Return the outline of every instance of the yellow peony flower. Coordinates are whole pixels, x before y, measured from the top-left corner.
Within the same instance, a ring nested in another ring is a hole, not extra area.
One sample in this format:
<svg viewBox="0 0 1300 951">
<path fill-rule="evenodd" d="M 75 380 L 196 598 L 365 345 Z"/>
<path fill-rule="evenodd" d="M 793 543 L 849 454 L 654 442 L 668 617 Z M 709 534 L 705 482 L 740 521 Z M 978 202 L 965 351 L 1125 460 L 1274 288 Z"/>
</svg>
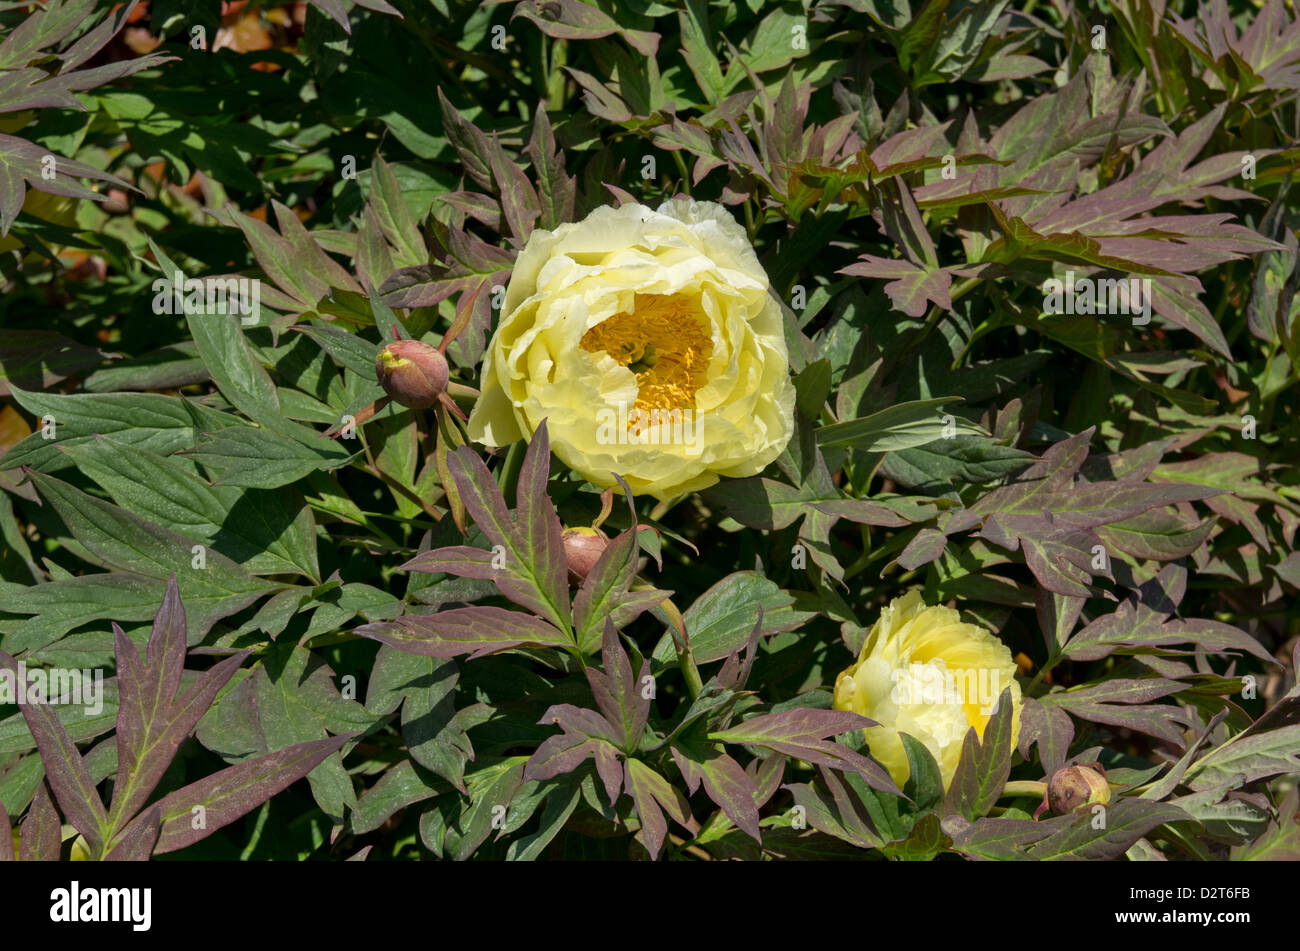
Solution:
<svg viewBox="0 0 1300 951">
<path fill-rule="evenodd" d="M 1012 748 L 1018 739 L 1022 701 L 1020 687 L 1013 677 L 1017 669 L 1008 647 L 984 628 L 962 621 L 956 609 L 926 605 L 916 588 L 889 603 L 866 637 L 858 662 L 837 677 L 833 706 L 871 718 L 881 725 L 863 730 L 872 754 L 888 771 L 901 788 L 911 773 L 900 733 L 907 733 L 924 744 L 937 760 L 946 790 L 958 765 L 965 733 L 973 726 L 981 738 L 1002 691 L 1009 687 L 1013 704 Z"/>
<path fill-rule="evenodd" d="M 513 268 L 499 325 L 484 357 L 482 394 L 468 421 L 472 440 L 497 447 L 530 437 L 545 418 L 554 455 L 595 485 L 615 486 L 611 471 L 626 479 L 634 492 L 665 500 L 712 485 L 720 478 L 757 475 L 782 452 L 792 435 L 794 396 L 779 304 L 768 294 L 769 282 L 742 228 L 721 205 L 676 198 L 654 210 L 639 204 L 597 208 L 584 221 L 533 232 Z"/>
</svg>

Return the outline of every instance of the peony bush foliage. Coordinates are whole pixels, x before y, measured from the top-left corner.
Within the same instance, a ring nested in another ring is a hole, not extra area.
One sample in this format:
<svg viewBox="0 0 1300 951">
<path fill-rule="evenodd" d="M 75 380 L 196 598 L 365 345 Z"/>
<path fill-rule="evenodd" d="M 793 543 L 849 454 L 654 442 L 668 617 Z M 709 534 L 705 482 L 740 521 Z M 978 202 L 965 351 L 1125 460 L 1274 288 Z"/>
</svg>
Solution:
<svg viewBox="0 0 1300 951">
<path fill-rule="evenodd" d="M 1299 264 L 1300 19 L 1284 0 L 1057 2 L 990 0 L 238 2 L 51 0 L 0 4 L 0 860 L 104 859 L 1237 860 L 1300 858 Z"/>
</svg>

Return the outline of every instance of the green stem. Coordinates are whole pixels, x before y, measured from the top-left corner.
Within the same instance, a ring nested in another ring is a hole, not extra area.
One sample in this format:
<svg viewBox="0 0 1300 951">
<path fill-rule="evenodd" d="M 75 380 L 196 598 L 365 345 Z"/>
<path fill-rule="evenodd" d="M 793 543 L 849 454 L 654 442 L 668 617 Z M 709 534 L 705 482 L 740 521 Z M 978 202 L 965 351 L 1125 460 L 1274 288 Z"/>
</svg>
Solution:
<svg viewBox="0 0 1300 951">
<path fill-rule="evenodd" d="M 688 637 L 681 636 L 685 631 L 684 623 L 680 612 L 670 598 L 665 598 L 658 607 L 669 617 L 668 629 L 673 640 L 679 663 L 687 688 L 692 700 L 698 697 L 703 687 L 702 679 L 695 661 Z M 648 590 L 654 586 L 639 580 L 632 585 L 632 590 Z"/>
<path fill-rule="evenodd" d="M 497 474 L 497 483 L 503 495 L 508 498 L 514 494 L 526 451 L 525 443 L 521 440 L 510 445 L 503 463 Z"/>
<path fill-rule="evenodd" d="M 684 648 L 678 647 L 677 655 L 689 694 L 693 700 L 698 698 L 703 688 L 702 680 L 689 645 Z"/>
<path fill-rule="evenodd" d="M 1047 783 L 1040 781 L 1008 781 L 1005 786 L 999 798 L 1012 798 L 1019 797 L 1032 798 L 1041 800 L 1047 794 Z"/>
<path fill-rule="evenodd" d="M 1032 694 L 1047 673 L 1057 665 L 1064 657 L 1064 655 L 1058 654 L 1048 660 L 1033 677 L 1025 691 L 1026 694 Z"/>
<path fill-rule="evenodd" d="M 893 365 L 897 366 L 903 359 L 919 348 L 941 321 L 948 311 L 933 305 L 924 325 L 918 334 L 900 353 L 898 358 Z M 979 278 L 965 278 L 952 286 L 950 293 L 950 301 L 955 302 L 980 284 L 983 279 Z"/>
<path fill-rule="evenodd" d="M 752 245 L 756 236 L 757 227 L 750 201 L 747 199 L 743 204 L 746 222 L 746 231 Z"/>
<path fill-rule="evenodd" d="M 680 150 L 672 150 L 671 153 L 681 176 L 682 182 L 682 189 L 687 196 L 691 195 L 691 182 L 687 167 Z"/>
</svg>

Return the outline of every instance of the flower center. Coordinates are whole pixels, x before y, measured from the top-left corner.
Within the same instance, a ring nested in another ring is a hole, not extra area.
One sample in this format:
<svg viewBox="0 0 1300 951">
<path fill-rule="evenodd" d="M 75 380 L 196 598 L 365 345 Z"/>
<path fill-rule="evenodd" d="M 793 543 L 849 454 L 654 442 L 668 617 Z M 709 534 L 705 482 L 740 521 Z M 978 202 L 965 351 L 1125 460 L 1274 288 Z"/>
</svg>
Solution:
<svg viewBox="0 0 1300 951">
<path fill-rule="evenodd" d="M 602 351 L 635 374 L 639 389 L 634 408 L 646 411 L 694 408 L 696 391 L 707 382 L 707 369 L 714 345 L 696 306 L 689 298 L 678 295 L 650 295 L 636 294 L 632 313 L 616 314 L 588 330 L 579 343 L 583 350 L 594 353 Z"/>
</svg>

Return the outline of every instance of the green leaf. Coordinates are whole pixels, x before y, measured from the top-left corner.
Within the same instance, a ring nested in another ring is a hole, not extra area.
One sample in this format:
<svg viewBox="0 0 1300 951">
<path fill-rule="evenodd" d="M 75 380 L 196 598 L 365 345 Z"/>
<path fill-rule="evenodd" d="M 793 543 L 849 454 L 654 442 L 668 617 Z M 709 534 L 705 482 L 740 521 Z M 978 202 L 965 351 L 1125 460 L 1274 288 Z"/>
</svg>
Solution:
<svg viewBox="0 0 1300 951">
<path fill-rule="evenodd" d="M 1118 858 L 1135 842 L 1155 828 L 1168 822 L 1187 821 L 1192 818 L 1183 810 L 1168 804 L 1139 799 L 1122 799 L 1104 808 L 1104 813 L 1088 811 L 1043 823 L 1057 829 L 1051 835 L 1027 849 L 1027 857 L 1034 860 L 1101 860 Z"/>
<path fill-rule="evenodd" d="M 1186 783 L 1194 790 L 1205 790 L 1231 783 L 1237 787 L 1267 776 L 1300 772 L 1300 724 L 1293 724 L 1269 731 L 1247 734 L 1240 734 L 1227 742 L 1210 750 L 1191 765 L 1184 778 Z"/>
<path fill-rule="evenodd" d="M 964 434 L 988 435 L 976 425 L 960 417 L 935 413 L 934 408 L 953 402 L 960 401 L 961 397 L 942 397 L 899 404 L 869 416 L 820 427 L 817 431 L 817 443 L 824 448 L 835 446 L 848 446 L 866 452 L 885 452 L 916 447 Z"/>
<path fill-rule="evenodd" d="M 214 551 L 204 553 L 204 567 L 195 567 L 195 543 L 118 507 L 95 498 L 51 476 L 35 472 L 29 474 L 40 493 L 65 522 L 73 536 L 108 567 L 164 581 L 175 573 L 183 596 L 196 617 L 191 626 L 192 643 L 199 642 L 214 622 L 243 608 L 276 586 L 256 578 L 222 554 Z"/>
<path fill-rule="evenodd" d="M 0 456 L 0 469 L 10 469 L 25 465 L 47 473 L 73 466 L 71 458 L 60 452 L 59 448 L 77 445 L 93 439 L 97 435 L 111 435 L 124 445 L 165 456 L 192 446 L 200 426 L 215 430 L 238 421 L 176 397 L 139 393 L 85 394 L 69 395 L 26 392 L 14 387 L 11 395 L 22 407 L 42 420 L 49 417 L 55 438 L 47 438 L 38 430 Z"/>
<path fill-rule="evenodd" d="M 96 480 L 121 507 L 226 555 L 254 574 L 300 573 L 319 583 L 314 519 L 301 494 L 288 489 L 264 490 L 209 485 L 188 469 L 172 461 L 124 445 L 107 436 L 65 449 L 82 471 Z"/>
<path fill-rule="evenodd" d="M 736 572 L 716 583 L 700 596 L 683 615 L 696 663 L 706 663 L 723 659 L 746 644 L 754 627 L 760 605 L 763 613 L 761 635 L 767 636 L 796 628 L 813 614 L 792 609 L 794 598 L 780 589 L 775 583 L 752 572 Z M 675 663 L 676 653 L 670 636 L 665 635 L 652 654 L 655 664 L 664 665 Z"/>
<path fill-rule="evenodd" d="M 900 733 L 909 765 L 909 776 L 903 788 L 903 793 L 915 806 L 915 812 L 917 816 L 923 815 L 938 805 L 944 799 L 944 789 L 941 772 L 934 757 L 923 743 L 906 733 Z"/>
<path fill-rule="evenodd" d="M 362 450 L 351 453 L 332 441 L 321 437 L 314 446 L 270 430 L 246 426 L 232 426 L 207 435 L 192 448 L 182 454 L 204 465 L 219 485 L 267 489 L 274 489 L 291 483 L 318 470 L 331 470 L 345 466 L 362 455 Z"/>
</svg>

